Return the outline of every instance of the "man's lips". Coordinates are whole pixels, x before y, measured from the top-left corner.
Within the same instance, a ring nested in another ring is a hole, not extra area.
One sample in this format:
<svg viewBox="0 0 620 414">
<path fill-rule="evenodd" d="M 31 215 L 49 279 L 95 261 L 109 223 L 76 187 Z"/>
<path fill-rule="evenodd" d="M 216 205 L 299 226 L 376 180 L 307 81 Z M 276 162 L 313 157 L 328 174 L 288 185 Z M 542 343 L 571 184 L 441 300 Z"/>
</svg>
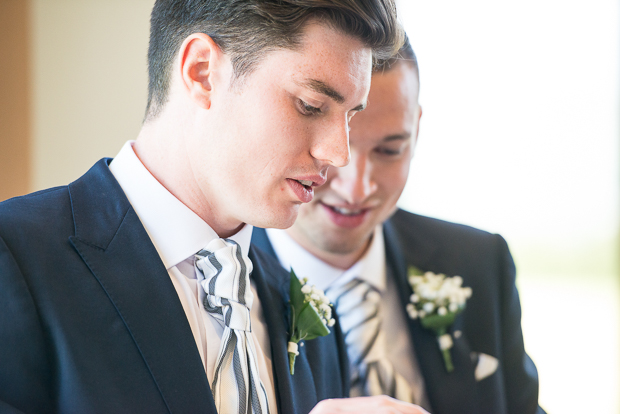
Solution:
<svg viewBox="0 0 620 414">
<path fill-rule="evenodd" d="M 303 203 L 307 203 L 313 200 L 314 193 L 313 188 L 311 184 L 307 185 L 302 181 L 297 180 L 293 179 L 287 179 L 289 186 L 293 191 L 299 200 Z"/>
<path fill-rule="evenodd" d="M 306 203 L 312 201 L 314 194 L 313 187 L 319 186 L 325 183 L 326 179 L 323 175 L 310 175 L 308 176 L 303 176 L 292 178 L 287 179 L 288 184 L 301 202 Z"/>
<path fill-rule="evenodd" d="M 322 185 L 326 182 L 327 178 L 326 178 L 325 174 L 313 174 L 311 175 L 307 175 L 294 177 L 290 179 L 300 182 L 303 185 L 309 187 L 314 187 Z"/>
</svg>

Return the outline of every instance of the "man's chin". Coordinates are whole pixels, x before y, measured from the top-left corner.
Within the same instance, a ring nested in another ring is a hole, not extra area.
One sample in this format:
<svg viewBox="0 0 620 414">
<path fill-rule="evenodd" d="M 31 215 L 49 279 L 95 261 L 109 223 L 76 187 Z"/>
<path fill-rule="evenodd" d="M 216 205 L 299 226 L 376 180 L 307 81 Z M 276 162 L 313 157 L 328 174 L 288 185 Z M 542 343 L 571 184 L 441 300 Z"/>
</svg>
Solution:
<svg viewBox="0 0 620 414">
<path fill-rule="evenodd" d="M 256 227 L 270 228 L 283 229 L 287 229 L 291 227 L 295 222 L 297 218 L 298 214 L 298 205 L 284 211 L 274 212 L 267 217 L 262 217 L 257 219 L 253 225 Z"/>
<path fill-rule="evenodd" d="M 365 247 L 372 234 L 372 231 L 365 231 L 362 229 L 346 229 L 340 228 L 336 229 L 332 229 L 324 228 L 316 228 L 313 232 L 314 243 L 316 247 L 328 253 L 343 255 L 351 254 Z"/>
<path fill-rule="evenodd" d="M 349 255 L 360 251 L 364 249 L 367 243 L 366 238 L 362 238 L 360 239 L 334 239 L 327 241 L 323 241 L 321 244 L 321 249 L 326 253 L 334 255 Z"/>
</svg>

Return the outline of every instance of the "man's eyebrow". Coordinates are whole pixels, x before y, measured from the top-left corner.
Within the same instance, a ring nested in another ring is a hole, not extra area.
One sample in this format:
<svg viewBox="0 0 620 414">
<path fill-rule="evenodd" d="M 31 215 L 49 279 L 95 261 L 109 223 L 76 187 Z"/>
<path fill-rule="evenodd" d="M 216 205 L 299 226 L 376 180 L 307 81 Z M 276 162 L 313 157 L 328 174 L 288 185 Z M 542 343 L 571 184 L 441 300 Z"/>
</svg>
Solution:
<svg viewBox="0 0 620 414">
<path fill-rule="evenodd" d="M 401 133 L 403 134 L 398 134 L 390 135 L 384 138 L 383 141 L 384 142 L 388 142 L 402 140 L 407 140 L 411 138 L 411 133 Z"/>
<path fill-rule="evenodd" d="M 309 79 L 302 83 L 302 86 L 305 86 L 313 90 L 318 93 L 325 95 L 331 98 L 336 102 L 340 104 L 345 103 L 345 98 L 338 92 L 330 86 L 322 81 L 314 79 Z"/>
<path fill-rule="evenodd" d="M 327 96 L 331 98 L 336 102 L 340 104 L 345 103 L 345 98 L 338 92 L 333 88 L 324 82 L 319 80 L 314 79 L 310 79 L 306 81 L 299 84 L 309 88 L 316 92 Z M 362 111 L 366 108 L 367 104 L 366 102 L 358 105 L 351 111 Z"/>
</svg>

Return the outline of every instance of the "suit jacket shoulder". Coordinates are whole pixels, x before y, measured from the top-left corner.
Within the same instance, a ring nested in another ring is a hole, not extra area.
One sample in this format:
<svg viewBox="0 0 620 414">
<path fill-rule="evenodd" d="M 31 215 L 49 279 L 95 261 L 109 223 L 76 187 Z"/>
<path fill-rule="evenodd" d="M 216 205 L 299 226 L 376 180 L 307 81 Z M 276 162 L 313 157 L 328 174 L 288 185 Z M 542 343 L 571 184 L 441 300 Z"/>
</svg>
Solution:
<svg viewBox="0 0 620 414">
<path fill-rule="evenodd" d="M 207 379 L 181 305 L 165 269 L 137 216 L 107 167 L 108 160 L 101 160 L 82 177 L 70 185 L 16 198 L 0 204 L 0 302 L 10 304 L 0 317 L 0 401 L 20 412 L 188 412 L 214 412 Z"/>
<path fill-rule="evenodd" d="M 394 233 L 402 246 L 414 246 L 418 249 L 424 249 L 419 254 L 410 250 L 404 251 L 406 257 L 419 259 L 423 256 L 431 257 L 439 252 L 443 255 L 449 254 L 451 259 L 459 263 L 467 260 L 467 254 L 478 254 L 482 252 L 486 252 L 490 249 L 496 249 L 495 244 L 500 243 L 501 236 L 491 234 L 485 231 L 468 226 L 419 215 L 402 210 L 398 210 L 385 224 L 389 231 Z M 427 247 L 419 247 L 422 243 Z"/>
<path fill-rule="evenodd" d="M 482 412 L 530 413 L 543 412 L 538 406 L 538 380 L 535 366 L 524 350 L 520 323 L 521 309 L 515 282 L 515 266 L 505 241 L 501 236 L 463 225 L 444 221 L 399 210 L 384 224 L 388 260 L 395 262 L 405 261 L 404 266 L 413 265 L 423 270 L 450 276 L 459 275 L 463 277 L 464 285 L 471 287 L 473 292 L 462 315 L 458 318 L 456 324 L 462 333 L 462 339 L 475 354 L 485 354 L 495 358 L 500 362 L 496 373 L 478 382 L 477 386 Z"/>
</svg>

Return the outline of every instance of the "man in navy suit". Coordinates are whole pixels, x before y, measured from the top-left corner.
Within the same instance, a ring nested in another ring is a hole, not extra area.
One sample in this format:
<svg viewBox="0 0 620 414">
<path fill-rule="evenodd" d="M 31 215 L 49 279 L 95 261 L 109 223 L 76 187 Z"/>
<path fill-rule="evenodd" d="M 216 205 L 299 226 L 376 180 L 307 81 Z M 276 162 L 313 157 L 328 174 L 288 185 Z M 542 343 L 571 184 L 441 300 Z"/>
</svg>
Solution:
<svg viewBox="0 0 620 414">
<path fill-rule="evenodd" d="M 136 141 L 127 143 L 114 160 L 102 159 L 74 183 L 6 201 L 0 205 L 0 413 L 211 413 L 227 411 L 218 401 L 238 401 L 235 412 L 324 413 L 357 404 L 374 413 L 397 408 L 399 412 L 420 413 L 416 407 L 383 398 L 351 401 L 334 400 L 316 405 L 319 400 L 347 396 L 346 357 L 339 332 L 306 343 L 297 359 L 294 376 L 290 376 L 287 356 L 289 276 L 274 259 L 250 247 L 251 225 L 286 227 L 293 223 L 300 204 L 311 201 L 314 187 L 324 182 L 328 166 L 344 166 L 348 160 L 348 121 L 366 105 L 373 60 L 391 55 L 402 40 L 392 0 L 363 2 L 307 0 L 303 1 L 157 0 L 152 13 L 149 52 L 149 91 L 146 117 Z M 234 265 L 223 270 L 235 287 L 234 302 L 205 282 L 210 264 L 220 275 L 227 256 Z M 218 375 L 237 380 L 215 382 Z M 227 251 L 219 260 L 216 251 Z"/>
<path fill-rule="evenodd" d="M 368 108 L 352 121 L 350 134 L 351 160 L 348 166 L 330 170 L 326 184 L 317 190 L 313 201 L 300 207 L 299 218 L 288 230 L 255 229 L 252 242 L 278 257 L 283 267 L 292 269 L 328 293 L 333 302 L 347 301 L 355 305 L 337 305 L 351 360 L 352 390 L 357 395 L 387 394 L 415 402 L 436 414 L 465 413 L 513 414 L 543 413 L 538 404 L 538 381 L 536 368 L 525 352 L 520 324 L 521 311 L 515 281 L 515 268 L 504 238 L 469 227 L 409 213 L 395 207 L 407 180 L 422 111 L 418 103 L 419 76 L 416 58 L 407 41 L 397 58 L 390 60 L 373 74 Z M 418 319 L 412 319 L 406 310 L 413 292 L 408 282 L 408 269 L 412 266 L 427 272 L 462 277 L 463 285 L 472 289 L 472 295 L 448 332 L 453 371 L 448 373 L 435 333 L 422 327 Z M 365 310 L 372 294 L 378 297 L 371 314 Z M 364 342 L 364 330 L 370 331 L 370 342 Z M 351 328 L 346 326 L 345 319 L 351 319 Z M 357 290 L 357 302 L 350 300 Z M 357 323 L 355 312 L 363 314 Z M 360 342 L 365 344 L 361 351 L 357 349 Z"/>
</svg>

